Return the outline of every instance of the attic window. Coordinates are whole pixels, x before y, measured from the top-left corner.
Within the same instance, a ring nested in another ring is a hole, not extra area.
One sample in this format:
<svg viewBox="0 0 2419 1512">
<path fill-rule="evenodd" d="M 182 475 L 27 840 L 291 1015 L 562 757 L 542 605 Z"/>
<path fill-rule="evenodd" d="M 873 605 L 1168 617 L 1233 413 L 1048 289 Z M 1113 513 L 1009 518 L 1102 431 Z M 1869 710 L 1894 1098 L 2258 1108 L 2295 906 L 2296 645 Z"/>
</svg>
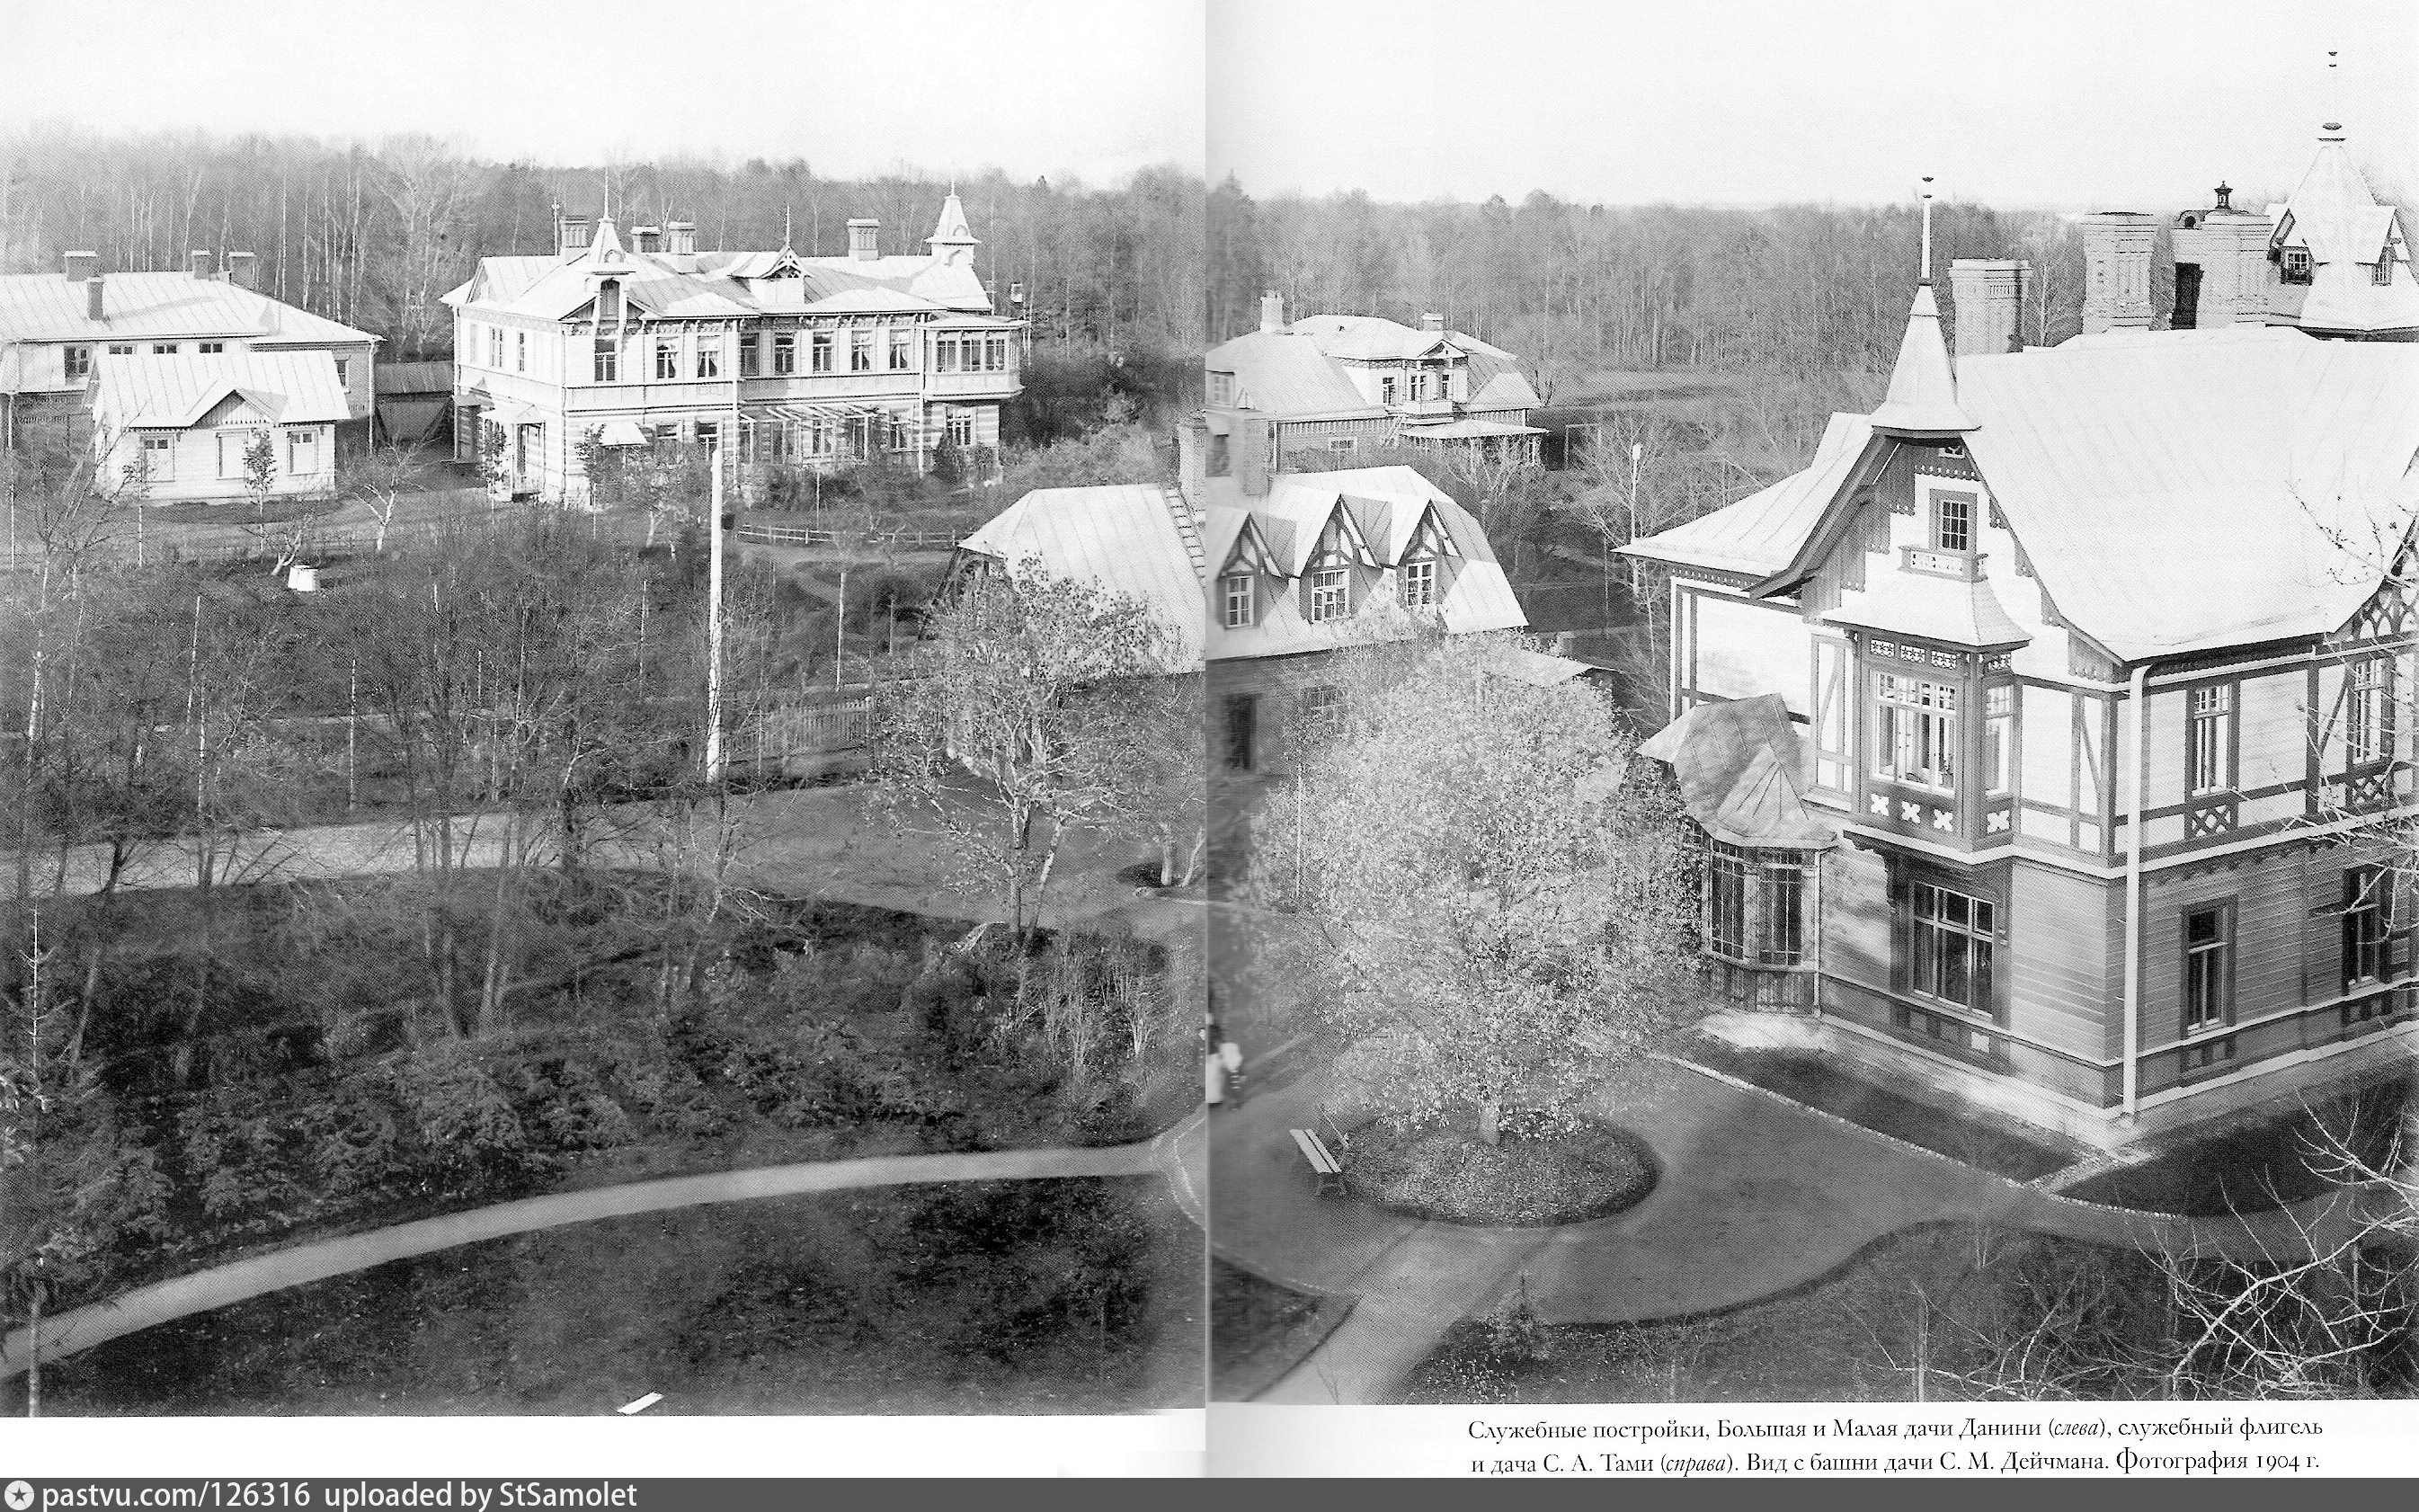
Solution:
<svg viewBox="0 0 2419 1512">
<path fill-rule="evenodd" d="M 2373 284 L 2378 286 L 2387 286 L 2392 283 L 2394 261 L 2390 252 L 2381 253 L 2372 270 Z"/>
<path fill-rule="evenodd" d="M 1248 626 L 1254 619 L 1254 579 L 1250 573 L 1231 573 L 1221 579 L 1225 626 L 1230 628 Z"/>
<path fill-rule="evenodd" d="M 1942 445 L 1938 450 L 1938 454 L 1942 458 L 1956 459 L 1964 459 L 1966 453 L 1963 445 L 1957 444 Z"/>
<path fill-rule="evenodd" d="M 2312 260 L 2310 252 L 2304 247 L 2288 247 L 2283 249 L 2280 260 L 2282 283 L 2306 285 L 2312 281 Z"/>
<path fill-rule="evenodd" d="M 1343 619 L 1348 615 L 1348 573 L 1341 567 L 1318 571 L 1312 576 L 1309 621 L 1316 624 Z"/>
<path fill-rule="evenodd" d="M 1209 374 L 1208 386 L 1210 403 L 1214 406 L 1228 407 L 1234 405 L 1236 376 L 1230 373 L 1213 371 Z"/>
</svg>

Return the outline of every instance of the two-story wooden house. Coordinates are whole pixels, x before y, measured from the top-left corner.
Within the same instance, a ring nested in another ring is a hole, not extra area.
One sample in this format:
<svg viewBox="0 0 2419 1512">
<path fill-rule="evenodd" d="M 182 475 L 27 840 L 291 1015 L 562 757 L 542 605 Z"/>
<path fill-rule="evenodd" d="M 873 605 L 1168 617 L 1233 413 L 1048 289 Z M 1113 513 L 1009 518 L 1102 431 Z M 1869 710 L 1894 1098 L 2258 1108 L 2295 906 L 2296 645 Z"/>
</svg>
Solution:
<svg viewBox="0 0 2419 1512">
<path fill-rule="evenodd" d="M 1952 369 L 1929 282 L 1918 287 L 1886 402 L 1871 415 L 1836 415 L 1806 470 L 1724 509 L 1626 548 L 1670 572 L 1672 726 L 1656 738 L 1708 831 L 1708 941 L 1741 1003 L 1810 1014 L 1823 1046 L 2103 1143 L 2411 1054 L 2411 869 L 2391 826 L 2414 812 L 2411 524 L 2419 494 L 2419 348 L 2254 325 L 2213 331 L 2114 331 L 2011 352 L 2014 302 L 1982 297 L 2014 264 L 1960 264 L 1958 360 Z M 1762 815 L 1745 837 L 1722 838 L 1724 807 Z"/>
<path fill-rule="evenodd" d="M 1286 323 L 1281 295 L 1263 295 L 1261 327 L 1212 348 L 1204 358 L 1207 405 L 1193 424 L 1206 447 L 1220 454 L 1232 448 L 1240 423 L 1255 420 L 1254 443 L 1264 449 L 1267 471 L 1282 471 L 1287 456 L 1302 450 L 1344 454 L 1397 444 L 1464 447 L 1534 459 L 1540 429 L 1527 424 L 1527 413 L 1541 402 L 1512 354 L 1460 332 L 1446 331 L 1441 316 L 1425 315 L 1417 330 L 1377 316 L 1318 315 Z"/>
<path fill-rule="evenodd" d="M 104 273 L 97 253 L 65 253 L 62 272 L 0 275 L 0 444 L 25 446 L 54 441 L 78 447 L 91 444 L 99 375 L 109 363 L 132 363 L 125 392 L 186 393 L 223 379 L 252 381 L 271 369 L 290 377 L 308 366 L 315 426 L 322 394 L 331 382 L 343 402 L 335 431 L 348 442 L 367 441 L 374 400 L 373 361 L 378 338 L 258 293 L 253 254 L 195 251 L 187 270 Z M 215 460 L 204 478 L 197 460 L 153 487 L 154 501 L 218 496 Z M 159 377 L 162 363 L 199 363 L 189 377 L 164 379 Z M 110 435 L 99 443 L 114 451 L 125 438 Z M 195 441 L 198 450 L 214 451 L 214 442 Z"/>
<path fill-rule="evenodd" d="M 997 316 L 972 263 L 977 240 L 953 193 L 922 255 L 882 255 L 877 221 L 851 221 L 848 256 L 805 257 L 787 246 L 768 252 L 698 252 L 692 224 L 635 227 L 626 245 L 611 219 L 562 216 L 555 255 L 483 258 L 473 278 L 443 298 L 455 310 L 455 444 L 460 460 L 494 455 L 506 486 L 518 493 L 578 497 L 583 486 L 581 443 L 640 446 L 665 439 L 723 446 L 751 465 L 828 469 L 882 455 L 921 470 L 945 441 L 969 456 L 997 447 L 1000 406 L 1019 392 L 1017 321 Z"/>
</svg>

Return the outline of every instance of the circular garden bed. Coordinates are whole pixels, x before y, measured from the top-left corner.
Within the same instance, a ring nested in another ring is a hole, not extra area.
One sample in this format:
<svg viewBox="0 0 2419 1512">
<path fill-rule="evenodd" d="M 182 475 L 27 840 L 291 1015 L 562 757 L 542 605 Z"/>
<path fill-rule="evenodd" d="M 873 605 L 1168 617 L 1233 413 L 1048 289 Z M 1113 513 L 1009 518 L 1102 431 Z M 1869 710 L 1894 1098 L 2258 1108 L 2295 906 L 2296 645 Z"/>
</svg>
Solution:
<svg viewBox="0 0 2419 1512">
<path fill-rule="evenodd" d="M 1658 1175 L 1655 1155 L 1641 1138 L 1621 1128 L 1592 1122 L 1523 1132 L 1504 1131 L 1498 1145 L 1487 1147 L 1469 1127 L 1441 1122 L 1400 1128 L 1381 1120 L 1353 1130 L 1343 1161 L 1347 1184 L 1354 1196 L 1386 1210 L 1444 1222 L 1492 1227 L 1550 1227 L 1604 1217 L 1634 1206 L 1651 1193 Z"/>
</svg>

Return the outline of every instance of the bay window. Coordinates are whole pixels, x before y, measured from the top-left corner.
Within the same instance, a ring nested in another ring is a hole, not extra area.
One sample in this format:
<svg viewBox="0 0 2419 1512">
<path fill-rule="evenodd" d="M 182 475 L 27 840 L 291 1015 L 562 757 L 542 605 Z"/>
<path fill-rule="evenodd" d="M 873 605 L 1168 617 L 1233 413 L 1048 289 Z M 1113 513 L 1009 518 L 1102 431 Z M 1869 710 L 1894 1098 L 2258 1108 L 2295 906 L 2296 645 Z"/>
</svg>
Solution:
<svg viewBox="0 0 2419 1512">
<path fill-rule="evenodd" d="M 1955 788 L 1957 689 L 1953 687 L 1885 672 L 1877 676 L 1874 772 L 1879 778 L 1951 794 Z"/>
<path fill-rule="evenodd" d="M 1714 841 L 1709 859 L 1706 929 L 1712 953 L 1740 965 L 1792 968 L 1806 964 L 1809 925 L 1807 917 L 1809 857 L 1801 852 L 1750 850 Z"/>
</svg>

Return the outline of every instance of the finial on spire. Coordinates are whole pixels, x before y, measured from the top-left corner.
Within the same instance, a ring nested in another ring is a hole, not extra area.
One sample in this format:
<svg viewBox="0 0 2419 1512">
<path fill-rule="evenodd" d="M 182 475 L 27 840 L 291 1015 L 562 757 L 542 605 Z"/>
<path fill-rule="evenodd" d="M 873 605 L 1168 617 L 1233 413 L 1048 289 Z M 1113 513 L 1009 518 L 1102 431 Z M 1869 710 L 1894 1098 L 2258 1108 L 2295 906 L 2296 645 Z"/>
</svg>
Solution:
<svg viewBox="0 0 2419 1512">
<path fill-rule="evenodd" d="M 793 248 L 793 217 L 792 208 L 785 204 L 784 210 L 784 236 L 782 245 L 783 250 L 787 251 Z"/>
<path fill-rule="evenodd" d="M 1921 239 L 1919 283 L 1929 285 L 1932 255 L 1932 236 L 1933 176 L 1924 176 L 1921 181 L 1920 196 L 1921 204 Z"/>
<path fill-rule="evenodd" d="M 2322 123 L 2322 131 L 2327 134 L 2323 139 L 2338 139 L 2343 128 L 2341 122 L 2341 87 L 2338 56 L 2338 51 L 2330 49 L 2328 53 L 2328 113 L 2337 118 Z"/>
</svg>

